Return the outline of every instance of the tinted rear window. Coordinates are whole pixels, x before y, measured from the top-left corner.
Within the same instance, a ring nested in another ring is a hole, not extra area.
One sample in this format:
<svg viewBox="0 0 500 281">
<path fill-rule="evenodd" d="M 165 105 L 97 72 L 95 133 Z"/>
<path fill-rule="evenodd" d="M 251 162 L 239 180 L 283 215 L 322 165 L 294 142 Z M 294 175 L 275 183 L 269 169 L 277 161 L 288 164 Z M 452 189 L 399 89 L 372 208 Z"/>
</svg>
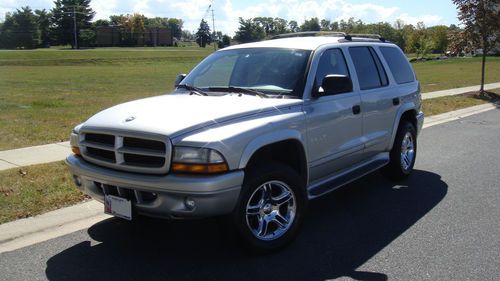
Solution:
<svg viewBox="0 0 500 281">
<path fill-rule="evenodd" d="M 406 57 L 396 48 L 390 47 L 379 47 L 382 54 L 387 62 L 390 69 L 395 79 L 398 84 L 413 82 L 414 80 L 414 75 L 412 70 L 410 67 Z"/>
<path fill-rule="evenodd" d="M 358 78 L 361 90 L 371 89 L 383 86 L 383 84 L 379 75 L 379 71 L 368 47 L 349 47 L 349 52 L 353 61 Z"/>
</svg>

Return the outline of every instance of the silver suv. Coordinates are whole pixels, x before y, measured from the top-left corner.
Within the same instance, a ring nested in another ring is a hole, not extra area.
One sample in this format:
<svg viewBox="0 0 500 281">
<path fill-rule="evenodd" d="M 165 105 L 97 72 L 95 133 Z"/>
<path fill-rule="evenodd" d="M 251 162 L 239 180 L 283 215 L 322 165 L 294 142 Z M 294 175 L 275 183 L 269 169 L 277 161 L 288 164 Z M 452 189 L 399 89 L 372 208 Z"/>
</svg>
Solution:
<svg viewBox="0 0 500 281">
<path fill-rule="evenodd" d="M 241 235 L 253 249 L 272 250 L 285 246 L 296 236 L 303 220 L 308 201 L 380 168 L 384 174 L 394 179 L 401 179 L 411 174 L 417 153 L 417 137 L 423 123 L 419 82 L 404 54 L 397 46 L 382 39 L 333 33 L 315 37 L 308 33 L 287 35 L 261 42 L 233 46 L 217 51 L 206 58 L 187 75 L 178 75 L 173 93 L 121 104 L 100 112 L 75 128 L 70 136 L 74 154 L 66 159 L 78 189 L 104 204 L 105 212 L 128 220 L 137 214 L 176 219 L 230 215 Z"/>
</svg>

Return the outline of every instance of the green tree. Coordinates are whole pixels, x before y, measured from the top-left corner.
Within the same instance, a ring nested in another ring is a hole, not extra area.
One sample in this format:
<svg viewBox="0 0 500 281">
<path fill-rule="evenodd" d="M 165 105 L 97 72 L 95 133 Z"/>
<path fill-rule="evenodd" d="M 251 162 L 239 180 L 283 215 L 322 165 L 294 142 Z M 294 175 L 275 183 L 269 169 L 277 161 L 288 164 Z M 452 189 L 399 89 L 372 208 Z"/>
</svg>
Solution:
<svg viewBox="0 0 500 281">
<path fill-rule="evenodd" d="M 423 22 L 419 22 L 418 21 L 417 26 L 409 36 L 407 41 L 406 43 L 406 47 L 405 51 L 408 53 L 417 53 L 418 56 L 422 51 L 424 51 L 430 47 L 430 42 L 428 45 L 426 42 L 425 46 L 422 46 L 422 43 L 427 41 L 429 40 L 426 28 Z M 424 47 L 426 48 L 421 48 Z"/>
<path fill-rule="evenodd" d="M 323 31 L 327 31 L 331 30 L 331 24 L 330 20 L 322 19 L 320 22 L 321 30 Z"/>
<path fill-rule="evenodd" d="M 333 21 L 330 25 L 330 30 L 335 31 L 339 31 L 339 24 L 336 20 L 334 23 Z"/>
<path fill-rule="evenodd" d="M 288 22 L 284 19 L 276 17 L 277 18 L 267 17 L 255 17 L 257 18 L 253 18 L 253 22 L 258 25 L 263 29 L 267 37 L 273 36 L 278 34 L 282 34 L 288 32 L 287 26 Z"/>
<path fill-rule="evenodd" d="M 172 32 L 173 37 L 175 37 L 179 40 L 182 36 L 182 31 L 183 25 L 184 23 L 182 19 L 173 18 L 169 18 L 167 21 L 167 27 L 169 27 Z"/>
<path fill-rule="evenodd" d="M 50 28 L 51 24 L 50 22 L 52 15 L 44 9 L 40 10 L 35 10 L 35 16 L 36 14 L 38 28 L 40 32 L 40 36 L 41 44 L 42 47 L 49 47 L 51 38 L 50 37 Z"/>
<path fill-rule="evenodd" d="M 258 24 L 251 19 L 244 20 L 243 18 L 239 18 L 239 26 L 234 37 L 235 40 L 241 43 L 253 42 L 258 41 L 264 39 L 266 35 L 264 29 Z"/>
<path fill-rule="evenodd" d="M 293 33 L 293 32 L 297 32 L 299 31 L 299 27 L 297 21 L 293 20 L 291 20 L 290 22 L 289 20 L 288 26 L 288 30 Z"/>
<path fill-rule="evenodd" d="M 484 86 L 485 69 L 486 59 L 486 54 L 495 46 L 500 42 L 500 26 L 499 22 L 500 16 L 500 5 L 498 0 L 452 0 L 458 9 L 458 18 L 464 25 L 464 31 L 467 36 L 472 42 L 476 48 L 482 49 L 482 65 L 481 78 L 480 95 L 485 95 Z"/>
<path fill-rule="evenodd" d="M 200 25 L 197 32 L 196 33 L 196 41 L 199 46 L 204 48 L 206 45 L 211 43 L 212 41 L 210 30 L 210 29 L 207 23 L 203 18 L 200 23 Z"/>
<path fill-rule="evenodd" d="M 38 24 L 36 15 L 33 12 L 30 7 L 26 6 L 19 9 L 12 13 L 7 13 L 0 32 L 2 38 L 0 40 L 5 48 L 17 48 L 32 49 L 37 47 L 40 43 L 40 32 L 38 28 Z"/>
<path fill-rule="evenodd" d="M 145 16 L 141 14 L 136 13 L 131 15 L 122 16 L 119 24 L 122 29 L 122 44 L 129 46 L 136 46 L 143 43 L 145 28 L 144 24 L 145 20 Z"/>
<path fill-rule="evenodd" d="M 442 25 L 438 25 L 438 26 L 429 27 L 428 30 L 430 37 L 432 41 L 432 48 L 437 51 L 443 53 L 447 50 L 448 44 L 448 34 L 449 28 L 446 26 Z"/>
<path fill-rule="evenodd" d="M 54 0 L 55 7 L 51 10 L 53 27 L 52 32 L 55 38 L 56 44 L 63 44 L 61 45 L 71 44 L 72 48 L 78 48 L 78 41 L 80 30 L 90 28 L 91 26 L 91 22 L 95 14 L 95 12 L 91 9 L 90 4 L 91 0 Z M 74 35 L 75 27 L 74 22 L 76 19 L 76 35 L 77 39 L 75 43 Z"/>
<path fill-rule="evenodd" d="M 320 31 L 321 29 L 321 27 L 318 18 L 314 17 L 312 18 L 304 21 L 304 23 L 300 26 L 300 30 L 303 31 Z"/>
<path fill-rule="evenodd" d="M 92 23 L 92 27 L 94 28 L 99 27 L 106 27 L 111 25 L 110 21 L 108 20 L 103 19 L 99 19 Z"/>
<path fill-rule="evenodd" d="M 277 17 L 275 18 L 274 19 L 274 28 L 275 34 L 283 34 L 289 32 L 288 25 L 288 21 L 284 19 Z"/>
<path fill-rule="evenodd" d="M 228 35 L 224 34 L 221 38 L 222 38 L 218 43 L 218 48 L 220 49 L 224 48 L 228 46 L 230 46 L 230 37 Z"/>
</svg>

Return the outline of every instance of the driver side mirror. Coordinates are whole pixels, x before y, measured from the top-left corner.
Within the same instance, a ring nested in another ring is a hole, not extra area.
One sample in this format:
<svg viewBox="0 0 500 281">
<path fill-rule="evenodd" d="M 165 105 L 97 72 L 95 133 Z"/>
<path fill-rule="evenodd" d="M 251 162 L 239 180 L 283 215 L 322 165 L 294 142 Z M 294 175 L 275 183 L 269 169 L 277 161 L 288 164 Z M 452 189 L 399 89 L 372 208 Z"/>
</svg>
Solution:
<svg viewBox="0 0 500 281">
<path fill-rule="evenodd" d="M 176 87 L 181 83 L 186 76 L 186 74 L 178 74 L 176 77 L 174 85 Z"/>
<path fill-rule="evenodd" d="M 343 93 L 352 92 L 353 88 L 351 78 L 345 75 L 331 74 L 327 75 L 323 78 L 321 86 L 313 92 L 313 97 L 319 97 L 329 95 L 333 95 Z"/>
</svg>

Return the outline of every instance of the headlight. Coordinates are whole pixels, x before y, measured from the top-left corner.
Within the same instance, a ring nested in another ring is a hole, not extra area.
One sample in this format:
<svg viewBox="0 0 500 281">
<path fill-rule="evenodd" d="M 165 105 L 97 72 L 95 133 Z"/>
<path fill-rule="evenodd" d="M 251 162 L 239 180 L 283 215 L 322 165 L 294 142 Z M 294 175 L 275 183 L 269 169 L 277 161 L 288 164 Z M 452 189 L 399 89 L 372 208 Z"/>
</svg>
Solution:
<svg viewBox="0 0 500 281">
<path fill-rule="evenodd" d="M 218 152 L 212 149 L 204 148 L 182 147 L 174 147 L 172 165 L 171 169 L 173 172 L 188 173 L 219 173 L 228 171 L 228 166 L 222 155 Z"/>
</svg>

